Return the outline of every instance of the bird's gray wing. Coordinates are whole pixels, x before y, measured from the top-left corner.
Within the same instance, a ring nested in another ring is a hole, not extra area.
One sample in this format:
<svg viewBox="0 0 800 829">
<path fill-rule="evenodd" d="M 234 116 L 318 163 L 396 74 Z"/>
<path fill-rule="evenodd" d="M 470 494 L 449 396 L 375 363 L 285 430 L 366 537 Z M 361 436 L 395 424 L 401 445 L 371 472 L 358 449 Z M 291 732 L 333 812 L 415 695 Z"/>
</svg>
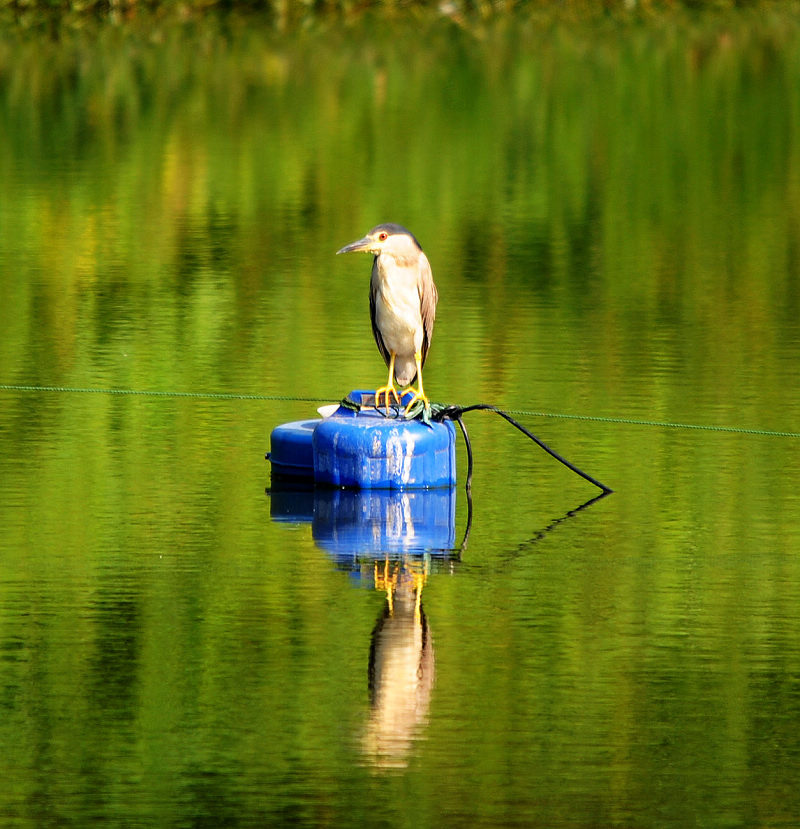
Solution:
<svg viewBox="0 0 800 829">
<path fill-rule="evenodd" d="M 438 300 L 438 292 L 432 277 L 432 272 L 426 256 L 422 254 L 419 261 L 420 275 L 419 289 L 421 313 L 424 332 L 421 354 L 421 364 L 424 365 L 432 337 L 435 318 L 436 307 Z"/>
<path fill-rule="evenodd" d="M 389 350 L 387 349 L 377 325 L 376 316 L 376 302 L 377 278 L 376 272 L 377 266 L 377 256 L 373 265 L 372 276 L 370 282 L 370 317 L 373 335 L 375 339 L 377 346 L 387 366 L 389 365 L 391 357 Z"/>
</svg>

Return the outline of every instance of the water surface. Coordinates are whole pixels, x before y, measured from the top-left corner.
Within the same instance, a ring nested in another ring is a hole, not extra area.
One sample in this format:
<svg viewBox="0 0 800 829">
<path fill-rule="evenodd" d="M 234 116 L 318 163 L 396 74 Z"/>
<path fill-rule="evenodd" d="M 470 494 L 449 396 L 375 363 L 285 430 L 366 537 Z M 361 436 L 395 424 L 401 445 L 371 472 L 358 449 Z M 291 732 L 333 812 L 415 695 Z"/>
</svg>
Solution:
<svg viewBox="0 0 800 829">
<path fill-rule="evenodd" d="M 0 48 L 0 502 L 0 741 L 0 816 L 8 826 L 114 825 L 789 826 L 800 820 L 800 450 L 798 424 L 800 178 L 798 20 L 784 15 L 547 25 L 512 21 L 472 27 L 437 18 L 357 23 L 278 38 L 253 18 L 64 31 L 56 40 L 12 29 Z M 315 406 L 385 379 L 368 321 L 368 257 L 335 257 L 336 250 L 382 220 L 406 223 L 424 244 L 439 288 L 440 306 L 425 378 L 434 400 L 499 404 L 615 493 L 580 510 L 598 491 L 557 464 L 498 418 L 477 412 L 467 418 L 475 456 L 471 526 L 463 488 L 447 496 L 446 545 L 406 544 L 427 505 L 420 501 L 272 493 L 264 454 L 273 425 L 314 415 Z M 15 386 L 259 395 L 263 400 L 10 389 Z M 664 427 L 641 422 L 746 428 L 749 432 Z"/>
</svg>

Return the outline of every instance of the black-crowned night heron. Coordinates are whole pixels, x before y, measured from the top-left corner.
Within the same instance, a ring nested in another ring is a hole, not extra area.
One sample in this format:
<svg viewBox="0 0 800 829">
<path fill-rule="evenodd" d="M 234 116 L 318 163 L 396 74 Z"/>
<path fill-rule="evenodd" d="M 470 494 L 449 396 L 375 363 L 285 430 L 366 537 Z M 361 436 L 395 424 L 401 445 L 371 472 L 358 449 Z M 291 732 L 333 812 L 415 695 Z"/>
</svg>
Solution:
<svg viewBox="0 0 800 829">
<path fill-rule="evenodd" d="M 400 404 L 400 397 L 394 384 L 395 379 L 401 388 L 409 387 L 418 377 L 418 388 L 412 389 L 413 397 L 406 407 L 406 414 L 420 400 L 427 408 L 430 404 L 423 387 L 422 371 L 432 337 L 438 293 L 432 277 L 430 265 L 419 243 L 410 231 L 398 224 L 388 223 L 378 225 L 369 231 L 365 237 L 343 247 L 337 253 L 362 251 L 374 254 L 370 288 L 370 311 L 373 333 L 378 347 L 389 369 L 388 384 L 377 389 L 375 395 L 376 408 L 380 403 L 380 396 L 384 396 L 387 410 L 392 396 Z"/>
</svg>

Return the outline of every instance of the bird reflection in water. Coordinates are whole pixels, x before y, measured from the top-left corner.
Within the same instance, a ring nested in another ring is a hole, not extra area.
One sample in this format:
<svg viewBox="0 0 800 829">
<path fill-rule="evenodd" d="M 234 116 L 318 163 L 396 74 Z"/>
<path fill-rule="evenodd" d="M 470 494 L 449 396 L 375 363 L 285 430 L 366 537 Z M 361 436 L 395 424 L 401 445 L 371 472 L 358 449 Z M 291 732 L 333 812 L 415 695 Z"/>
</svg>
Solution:
<svg viewBox="0 0 800 829">
<path fill-rule="evenodd" d="M 417 559 L 390 562 L 388 557 L 383 564 L 375 563 L 375 587 L 386 591 L 386 600 L 383 611 L 372 633 L 369 664 L 370 714 L 363 741 L 363 751 L 373 765 L 383 768 L 402 767 L 406 765 L 409 753 L 426 721 L 434 679 L 434 654 L 431 634 L 421 603 L 422 590 L 427 576 L 427 566 Z"/>
</svg>

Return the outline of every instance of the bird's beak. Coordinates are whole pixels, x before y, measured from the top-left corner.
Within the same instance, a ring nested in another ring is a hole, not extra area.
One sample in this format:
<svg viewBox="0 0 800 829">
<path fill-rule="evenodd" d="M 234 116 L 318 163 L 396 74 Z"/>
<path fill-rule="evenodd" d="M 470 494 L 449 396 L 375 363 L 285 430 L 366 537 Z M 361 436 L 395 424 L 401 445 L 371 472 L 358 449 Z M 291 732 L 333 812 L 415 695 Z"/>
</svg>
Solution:
<svg viewBox="0 0 800 829">
<path fill-rule="evenodd" d="M 337 255 L 343 253 L 365 251 L 369 251 L 374 241 L 369 237 L 365 237 L 343 247 L 337 251 Z"/>
</svg>

